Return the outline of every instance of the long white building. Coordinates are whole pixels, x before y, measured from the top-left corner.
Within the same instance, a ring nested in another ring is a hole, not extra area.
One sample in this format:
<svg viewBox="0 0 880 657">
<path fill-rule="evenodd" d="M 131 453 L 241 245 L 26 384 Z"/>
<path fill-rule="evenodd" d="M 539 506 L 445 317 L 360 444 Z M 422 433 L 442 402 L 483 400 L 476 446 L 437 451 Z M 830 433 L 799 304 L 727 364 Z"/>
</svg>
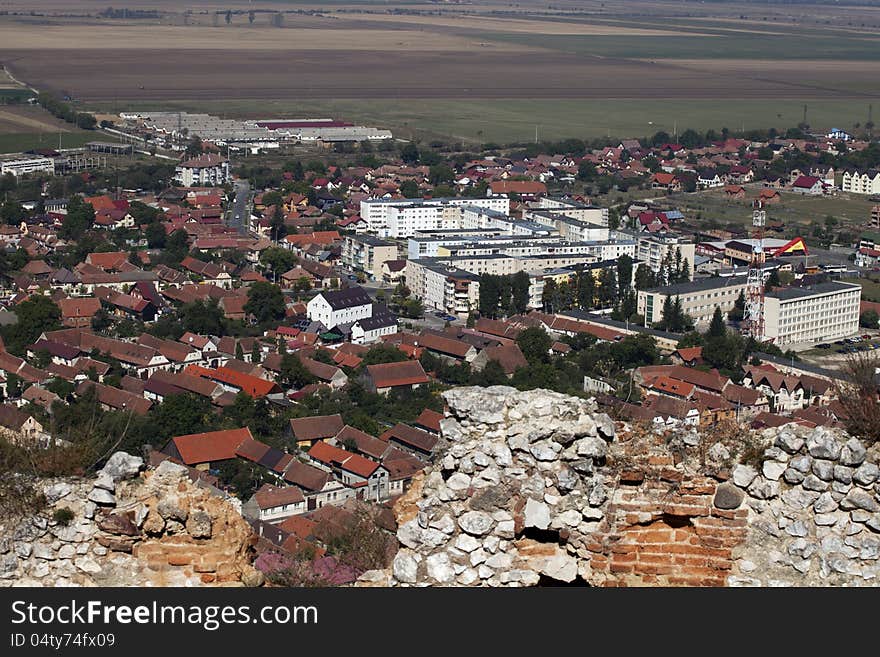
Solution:
<svg viewBox="0 0 880 657">
<path fill-rule="evenodd" d="M 858 325 L 861 293 L 861 286 L 854 283 L 833 281 L 802 288 L 794 287 L 778 289 L 767 293 L 764 301 L 765 336 L 779 345 L 806 342 L 831 341 L 854 335 L 860 330 Z"/>
<path fill-rule="evenodd" d="M 510 211 L 510 200 L 505 196 L 491 196 L 484 198 L 387 199 L 365 199 L 360 202 L 360 216 L 366 222 L 368 231 L 381 237 L 402 238 L 408 237 L 419 231 L 460 228 L 461 206 L 472 206 L 486 208 L 507 215 Z"/>
<path fill-rule="evenodd" d="M 54 160 L 46 157 L 18 157 L 14 158 L 0 160 L 0 175 L 12 174 L 16 177 L 33 173 L 54 173 Z"/>
</svg>

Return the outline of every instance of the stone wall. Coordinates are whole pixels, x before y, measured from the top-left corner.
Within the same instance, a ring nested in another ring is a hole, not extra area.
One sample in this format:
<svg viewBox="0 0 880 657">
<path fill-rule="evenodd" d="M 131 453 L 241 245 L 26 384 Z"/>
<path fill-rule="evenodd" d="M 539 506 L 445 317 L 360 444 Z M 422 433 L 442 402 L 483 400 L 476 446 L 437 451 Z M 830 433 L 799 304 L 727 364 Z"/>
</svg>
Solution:
<svg viewBox="0 0 880 657">
<path fill-rule="evenodd" d="M 390 570 L 367 572 L 358 584 L 377 586 L 532 586 L 536 585 L 671 586 L 874 584 L 878 565 L 878 459 L 857 440 L 823 429 L 810 430 L 794 425 L 757 434 L 742 429 L 663 433 L 615 424 L 590 401 L 541 390 L 522 392 L 502 385 L 489 388 L 457 388 L 444 393 L 450 411 L 441 424 L 448 448 L 395 505 L 401 547 Z"/>
<path fill-rule="evenodd" d="M 193 586 L 211 584 L 260 584 L 263 576 L 251 566 L 252 529 L 229 503 L 192 484 L 185 468 L 165 461 L 152 471 L 140 473 L 144 460 L 118 451 L 95 479 L 67 479 L 42 482 L 48 508 L 38 515 L 0 522 L 0 586 Z M 69 509 L 73 516 L 69 523 L 56 519 L 55 510 Z"/>
</svg>

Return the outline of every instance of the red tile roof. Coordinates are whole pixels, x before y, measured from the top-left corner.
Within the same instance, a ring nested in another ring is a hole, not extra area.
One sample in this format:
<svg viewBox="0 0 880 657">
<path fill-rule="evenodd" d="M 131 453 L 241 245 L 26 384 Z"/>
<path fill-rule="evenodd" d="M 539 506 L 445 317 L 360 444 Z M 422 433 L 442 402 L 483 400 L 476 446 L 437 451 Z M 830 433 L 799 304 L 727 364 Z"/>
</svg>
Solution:
<svg viewBox="0 0 880 657">
<path fill-rule="evenodd" d="M 693 385 L 682 381 L 665 376 L 661 376 L 656 378 L 650 386 L 652 389 L 664 392 L 664 393 L 687 399 L 693 395 L 695 389 Z"/>
<path fill-rule="evenodd" d="M 438 433 L 440 432 L 440 421 L 444 418 L 444 414 L 431 409 L 425 408 L 415 421 L 415 423 L 432 431 Z"/>
<path fill-rule="evenodd" d="M 438 441 L 437 437 L 425 431 L 415 428 L 403 423 L 399 423 L 385 432 L 380 436 L 381 440 L 390 441 L 394 440 L 405 446 L 415 448 L 428 454 L 432 452 Z"/>
<path fill-rule="evenodd" d="M 277 507 L 285 505 L 302 503 L 305 499 L 301 490 L 295 486 L 277 487 L 267 484 L 263 484 L 254 494 L 254 498 L 260 509 L 265 509 Z"/>
<path fill-rule="evenodd" d="M 308 452 L 309 457 L 329 466 L 336 466 L 353 473 L 364 478 L 368 478 L 380 467 L 378 463 L 321 441 L 317 441 Z"/>
<path fill-rule="evenodd" d="M 333 415 L 293 418 L 290 421 L 290 427 L 296 440 L 307 441 L 311 441 L 329 438 L 336 436 L 345 426 L 342 417 L 338 414 Z"/>
<path fill-rule="evenodd" d="M 236 450 L 245 440 L 253 438 L 248 427 L 236 429 L 216 431 L 179 436 L 172 438 L 170 442 L 174 444 L 183 461 L 187 465 L 194 465 L 231 459 L 236 457 Z"/>
<path fill-rule="evenodd" d="M 429 379 L 421 365 L 418 361 L 407 361 L 403 362 L 378 364 L 366 366 L 367 372 L 375 387 L 379 389 L 401 386 L 410 386 L 428 383 Z"/>
<path fill-rule="evenodd" d="M 280 388 L 276 383 L 246 374 L 224 367 L 213 369 L 206 368 L 196 365 L 190 365 L 185 369 L 185 373 L 217 381 L 239 389 L 254 398 L 259 398 L 275 392 L 281 392 Z"/>
</svg>

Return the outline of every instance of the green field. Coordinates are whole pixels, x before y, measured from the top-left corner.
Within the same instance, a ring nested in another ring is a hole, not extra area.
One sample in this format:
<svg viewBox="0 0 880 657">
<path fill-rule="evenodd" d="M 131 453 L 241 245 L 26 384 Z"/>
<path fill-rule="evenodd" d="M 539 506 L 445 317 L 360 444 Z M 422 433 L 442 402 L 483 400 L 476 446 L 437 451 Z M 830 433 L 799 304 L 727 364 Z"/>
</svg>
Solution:
<svg viewBox="0 0 880 657">
<path fill-rule="evenodd" d="M 47 133 L 17 133 L 15 134 L 0 134 L 0 153 L 17 153 L 39 148 L 59 148 L 59 134 Z M 70 132 L 61 134 L 61 148 L 76 148 L 96 139 L 99 135 L 94 132 Z"/>
<path fill-rule="evenodd" d="M 880 282 L 865 278 L 849 279 L 840 279 L 846 282 L 860 284 L 862 287 L 862 292 L 861 296 L 864 301 L 880 302 Z"/>
<path fill-rule="evenodd" d="M 134 110 L 174 110 L 206 112 L 232 117 L 331 117 L 392 129 L 399 138 L 429 138 L 440 136 L 478 143 L 534 142 L 537 125 L 539 140 L 556 140 L 570 137 L 588 139 L 607 137 L 619 138 L 649 136 L 660 130 L 682 133 L 687 127 L 702 131 L 728 127 L 735 136 L 740 130 L 776 128 L 785 130 L 802 120 L 804 102 L 808 103 L 808 122 L 818 128 L 847 127 L 866 119 L 869 103 L 850 100 L 750 100 L 746 101 L 698 100 L 662 100 L 652 102 L 641 99 L 586 100 L 564 99 L 474 99 L 461 100 L 369 100 L 359 99 L 284 101 L 165 101 L 129 103 L 123 100 L 94 105 L 103 111 Z"/>
<path fill-rule="evenodd" d="M 841 194 L 834 196 L 808 196 L 781 191 L 782 203 L 766 206 L 768 221 L 783 221 L 786 226 L 784 236 L 789 237 L 800 235 L 809 239 L 811 226 L 824 221 L 826 216 L 833 216 L 843 225 L 859 228 L 865 225 L 870 217 L 871 207 L 876 204 L 859 195 Z M 752 213 L 751 202 L 760 191 L 760 186 L 746 185 L 746 200 L 727 200 L 722 188 L 696 193 L 671 195 L 667 197 L 672 204 L 691 215 L 701 214 L 701 220 L 713 220 L 721 225 L 728 224 L 751 225 Z"/>
</svg>

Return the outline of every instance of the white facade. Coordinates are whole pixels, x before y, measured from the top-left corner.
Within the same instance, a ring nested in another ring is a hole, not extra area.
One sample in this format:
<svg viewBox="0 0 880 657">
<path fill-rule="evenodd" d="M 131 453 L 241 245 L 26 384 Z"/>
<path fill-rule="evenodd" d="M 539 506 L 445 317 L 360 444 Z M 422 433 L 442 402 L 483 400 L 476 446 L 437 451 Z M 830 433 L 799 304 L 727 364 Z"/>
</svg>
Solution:
<svg viewBox="0 0 880 657">
<path fill-rule="evenodd" d="M 351 342 L 354 344 L 365 344 L 374 342 L 383 336 L 392 334 L 398 332 L 398 323 L 396 322 L 373 327 L 368 320 L 359 320 L 351 326 Z"/>
<path fill-rule="evenodd" d="M 460 212 L 443 212 L 444 208 L 459 208 L 463 206 L 473 206 L 485 208 L 508 215 L 510 210 L 510 200 L 504 196 L 494 196 L 483 198 L 394 199 L 366 199 L 360 202 L 360 216 L 367 224 L 367 230 L 380 236 L 398 238 L 411 236 L 417 230 L 436 230 L 442 227 L 442 219 L 448 221 L 455 217 L 460 216 Z"/>
<path fill-rule="evenodd" d="M 175 181 L 185 187 L 202 186 L 220 186 L 230 181 L 229 163 L 226 159 L 216 155 L 206 154 L 193 159 L 176 166 Z"/>
<path fill-rule="evenodd" d="M 320 321 L 326 328 L 331 328 L 341 324 L 350 323 L 362 319 L 371 317 L 372 311 L 372 303 L 366 303 L 359 305 L 334 310 L 321 292 L 307 303 L 307 316 L 312 321 Z"/>
<path fill-rule="evenodd" d="M 682 262 L 687 261 L 691 280 L 693 280 L 695 247 L 694 243 L 687 243 L 676 237 L 668 238 L 639 234 L 636 238 L 636 259 L 645 262 L 654 273 L 658 273 L 668 252 L 674 261 L 676 248 L 681 251 Z"/>
<path fill-rule="evenodd" d="M 809 288 L 787 288 L 768 293 L 764 301 L 765 335 L 779 345 L 803 342 L 830 341 L 856 334 L 859 329 L 858 323 L 861 293 L 861 286 L 853 283 L 830 282 L 818 284 Z"/>
<path fill-rule="evenodd" d="M 29 158 L 24 158 L 4 160 L 0 161 L 0 175 L 12 174 L 16 177 L 33 173 L 54 173 L 54 160 L 44 157 L 31 157 Z"/>
<path fill-rule="evenodd" d="M 880 170 L 871 170 L 866 172 L 848 171 L 844 171 L 841 186 L 842 191 L 861 194 L 880 194 Z"/>
</svg>

